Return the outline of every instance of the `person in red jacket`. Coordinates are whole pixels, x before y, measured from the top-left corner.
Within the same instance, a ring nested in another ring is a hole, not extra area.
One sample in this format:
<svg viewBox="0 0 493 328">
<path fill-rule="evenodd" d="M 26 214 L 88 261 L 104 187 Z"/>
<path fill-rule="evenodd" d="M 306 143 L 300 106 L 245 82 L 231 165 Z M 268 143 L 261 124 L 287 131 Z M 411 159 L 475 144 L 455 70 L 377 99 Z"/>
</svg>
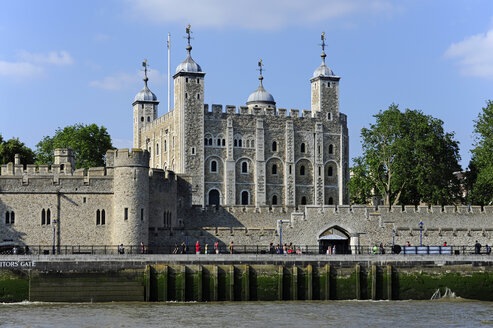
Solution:
<svg viewBox="0 0 493 328">
<path fill-rule="evenodd" d="M 200 254 L 200 244 L 198 240 L 197 239 L 196 246 L 196 253 L 197 255 Z"/>
</svg>

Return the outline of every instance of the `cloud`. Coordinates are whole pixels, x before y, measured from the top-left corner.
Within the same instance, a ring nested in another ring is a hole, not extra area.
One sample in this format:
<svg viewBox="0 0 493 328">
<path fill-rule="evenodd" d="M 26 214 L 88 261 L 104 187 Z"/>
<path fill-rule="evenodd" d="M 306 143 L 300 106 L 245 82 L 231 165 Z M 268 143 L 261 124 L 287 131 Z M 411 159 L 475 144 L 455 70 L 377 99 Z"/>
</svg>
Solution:
<svg viewBox="0 0 493 328">
<path fill-rule="evenodd" d="M 490 79 L 493 79 L 493 26 L 489 31 L 471 36 L 466 38 L 460 42 L 451 44 L 444 54 L 446 58 L 456 59 L 461 72 L 464 75 Z"/>
<path fill-rule="evenodd" d="M 331 19 L 343 17 L 353 14 L 362 13 L 366 15 L 379 12 L 388 12 L 395 8 L 390 0 L 271 0 L 267 1 L 263 0 L 189 0 L 185 1 L 167 0 L 136 0 L 128 2 L 130 15 L 138 19 L 144 17 L 158 23 L 176 22 L 183 23 L 190 23 L 194 26 L 219 28 L 224 27 L 236 27 L 248 29 L 263 30 L 277 29 L 289 26 L 312 25 Z"/>
<path fill-rule="evenodd" d="M 0 61 L 0 76 L 10 77 L 17 80 L 28 78 L 40 77 L 44 74 L 44 69 L 31 63 L 27 62 L 14 62 Z"/>
<path fill-rule="evenodd" d="M 139 71 L 134 72 L 136 73 L 130 73 L 120 72 L 113 75 L 104 77 L 102 80 L 94 80 L 88 83 L 90 86 L 101 89 L 111 91 L 115 91 L 136 89 L 139 84 L 143 85 L 142 84 L 142 79 L 143 73 Z M 161 83 L 166 80 L 166 75 L 162 75 L 159 71 L 155 70 L 151 70 L 148 74 L 149 80 L 153 83 Z M 150 89 L 152 87 L 149 85 Z"/>
<path fill-rule="evenodd" d="M 72 65 L 74 62 L 74 60 L 68 52 L 64 51 L 57 52 L 53 51 L 45 54 L 41 53 L 32 53 L 25 51 L 21 51 L 19 54 L 19 59 L 36 64 L 50 64 L 59 66 L 63 66 Z"/>
<path fill-rule="evenodd" d="M 68 52 L 64 51 L 58 52 L 54 51 L 47 53 L 32 53 L 24 50 L 17 53 L 17 60 L 12 62 L 0 60 L 0 76 L 10 77 L 17 81 L 41 77 L 45 75 L 46 67 L 50 65 L 65 66 L 73 64 L 74 60 Z"/>
</svg>

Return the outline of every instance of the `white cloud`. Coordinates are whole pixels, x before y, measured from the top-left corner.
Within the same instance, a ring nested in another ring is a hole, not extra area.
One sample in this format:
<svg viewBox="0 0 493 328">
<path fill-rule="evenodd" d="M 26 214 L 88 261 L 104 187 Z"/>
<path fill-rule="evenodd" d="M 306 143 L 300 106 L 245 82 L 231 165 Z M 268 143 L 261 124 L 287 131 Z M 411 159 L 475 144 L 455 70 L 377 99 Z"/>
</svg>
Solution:
<svg viewBox="0 0 493 328">
<path fill-rule="evenodd" d="M 113 91 L 126 90 L 136 89 L 139 84 L 143 85 L 142 79 L 143 77 L 143 73 L 139 71 L 134 72 L 136 73 L 130 73 L 120 72 L 113 75 L 104 77 L 102 80 L 95 80 L 90 82 L 89 85 L 93 87 L 99 88 L 105 90 Z M 149 86 L 152 90 L 151 85 L 153 83 L 161 83 L 166 80 L 166 75 L 162 75 L 159 71 L 155 70 L 149 70 L 148 75 L 150 82 Z"/>
<path fill-rule="evenodd" d="M 64 51 L 58 52 L 54 51 L 47 53 L 33 53 L 23 50 L 18 53 L 16 61 L 8 62 L 10 61 L 0 61 L 0 76 L 10 77 L 17 81 L 34 78 L 38 78 L 45 75 L 46 67 L 48 65 L 64 66 L 73 64 L 74 60 L 68 52 Z"/>
<path fill-rule="evenodd" d="M 0 76 L 10 77 L 17 80 L 29 78 L 33 78 L 42 76 L 44 72 L 43 68 L 32 64 L 28 62 L 14 62 L 0 61 Z"/>
<path fill-rule="evenodd" d="M 390 0 L 260 0 L 189 0 L 185 1 L 169 0 L 135 0 L 129 2 L 129 14 L 139 19 L 149 19 L 157 23 L 176 22 L 184 24 L 190 23 L 194 26 L 222 28 L 220 27 L 236 27 L 261 30 L 277 29 L 288 26 L 295 26 L 316 24 L 328 19 L 338 18 L 357 13 L 371 14 L 377 12 L 386 12 L 395 8 Z"/>
<path fill-rule="evenodd" d="M 451 44 L 445 52 L 444 56 L 447 58 L 452 58 L 457 60 L 457 64 L 460 68 L 460 70 L 463 75 L 490 79 L 493 79 L 493 26 L 489 31 L 468 37 L 460 42 Z"/>
</svg>

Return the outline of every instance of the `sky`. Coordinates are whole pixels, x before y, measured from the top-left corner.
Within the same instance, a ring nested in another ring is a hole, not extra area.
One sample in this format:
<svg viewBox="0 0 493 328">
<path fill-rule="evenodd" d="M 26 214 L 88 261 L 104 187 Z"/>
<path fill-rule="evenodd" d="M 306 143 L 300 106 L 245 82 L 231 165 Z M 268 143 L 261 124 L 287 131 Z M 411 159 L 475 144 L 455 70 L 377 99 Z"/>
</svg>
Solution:
<svg viewBox="0 0 493 328">
<path fill-rule="evenodd" d="M 171 33 L 171 75 L 186 56 L 185 26 L 192 24 L 192 56 L 205 72 L 205 103 L 242 106 L 258 84 L 257 61 L 262 58 L 264 66 L 264 87 L 274 96 L 278 108 L 310 109 L 310 78 L 320 63 L 320 33 L 325 32 L 328 45 L 326 63 L 340 78 L 340 110 L 348 116 L 351 158 L 362 155 L 360 130 L 375 121 L 373 116 L 394 102 L 402 109 L 416 109 L 442 120 L 446 131 L 453 132 L 460 143 L 461 165 L 466 169 L 474 142 L 474 122 L 487 100 L 493 98 L 493 1 L 487 0 L 258 0 L 92 0 L 78 1 L 48 0 L 0 0 L 0 133 L 4 139 L 16 137 L 33 149 L 44 136 L 53 136 L 57 128 L 78 123 L 103 125 L 107 128 L 116 147 L 124 148 L 132 146 L 132 98 L 143 88 L 141 63 L 146 58 L 150 66 L 149 85 L 160 101 L 159 116 L 167 112 L 167 34 Z"/>
</svg>

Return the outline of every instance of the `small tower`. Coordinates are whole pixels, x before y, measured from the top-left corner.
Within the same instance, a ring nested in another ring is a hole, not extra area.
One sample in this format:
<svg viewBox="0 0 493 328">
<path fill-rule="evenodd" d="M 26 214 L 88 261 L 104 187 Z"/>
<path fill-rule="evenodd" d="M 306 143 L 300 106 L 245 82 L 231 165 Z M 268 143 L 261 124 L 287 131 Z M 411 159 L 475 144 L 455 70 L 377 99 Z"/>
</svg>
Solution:
<svg viewBox="0 0 493 328">
<path fill-rule="evenodd" d="M 325 65 L 325 60 L 326 56 L 325 51 L 325 33 L 322 33 L 321 37 L 322 43 L 320 44 L 322 48 L 322 55 L 321 53 L 322 63 L 315 71 L 311 80 L 311 109 L 314 116 L 318 113 L 322 113 L 322 116 L 329 120 L 335 119 L 338 115 L 339 111 L 339 83 L 340 77 L 335 75 L 331 69 Z"/>
<path fill-rule="evenodd" d="M 158 106 L 159 102 L 156 96 L 148 87 L 148 79 L 147 73 L 148 65 L 146 59 L 142 64 L 144 68 L 144 72 L 145 76 L 143 80 L 144 82 L 144 88 L 135 96 L 133 104 L 133 114 L 134 118 L 133 125 L 134 129 L 133 148 L 140 148 L 145 147 L 145 141 L 141 139 L 141 129 L 146 126 L 152 123 L 152 121 L 156 119 L 158 115 Z"/>
<path fill-rule="evenodd" d="M 260 74 L 258 80 L 259 78 L 259 85 L 256 91 L 253 92 L 248 98 L 246 105 L 250 108 L 259 107 L 263 108 L 270 107 L 275 109 L 276 103 L 272 95 L 264 89 L 262 81 L 263 81 L 263 74 L 262 76 L 263 68 L 262 59 L 260 59 L 258 63 L 258 70 Z"/>
<path fill-rule="evenodd" d="M 190 43 L 192 31 L 189 24 L 186 29 L 186 38 L 188 42 L 186 49 L 187 51 L 187 56 L 185 60 L 177 66 L 175 75 L 173 76 L 174 80 L 175 135 L 177 141 L 174 145 L 175 160 L 175 172 L 188 176 L 189 181 L 192 193 L 192 204 L 197 205 L 204 205 L 204 146 L 203 142 L 204 130 L 204 80 L 205 74 L 197 63 L 192 59 L 191 54 L 192 47 Z"/>
</svg>

